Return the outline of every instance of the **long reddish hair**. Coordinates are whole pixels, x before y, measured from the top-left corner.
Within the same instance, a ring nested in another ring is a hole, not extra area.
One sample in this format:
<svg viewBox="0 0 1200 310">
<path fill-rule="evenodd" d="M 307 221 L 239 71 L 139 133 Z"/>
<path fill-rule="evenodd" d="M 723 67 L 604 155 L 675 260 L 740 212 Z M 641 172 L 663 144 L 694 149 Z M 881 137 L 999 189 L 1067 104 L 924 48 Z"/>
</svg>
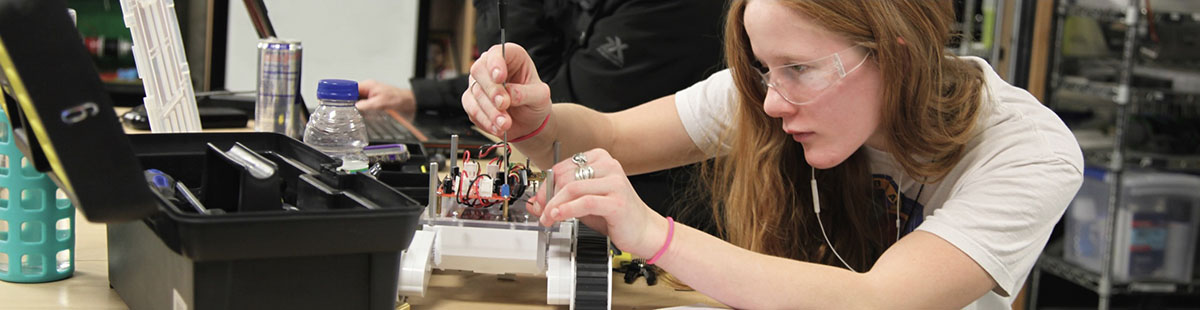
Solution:
<svg viewBox="0 0 1200 310">
<path fill-rule="evenodd" d="M 824 28 L 872 51 L 870 60 L 880 67 L 883 84 L 880 98 L 883 102 L 881 127 L 887 129 L 886 149 L 900 164 L 910 177 L 932 183 L 940 181 L 960 160 L 978 114 L 983 83 L 981 71 L 968 62 L 956 59 L 944 48 L 950 37 L 953 10 L 951 1 L 907 0 L 777 0 Z M 815 222 L 808 180 L 810 171 L 801 144 L 793 142 L 781 129 L 781 121 L 765 114 L 763 104 L 767 89 L 761 84 L 750 42 L 743 23 L 747 0 L 735 0 L 726 19 L 726 59 L 739 93 L 732 124 L 723 140 L 731 143 L 731 150 L 704 169 L 715 205 L 713 212 L 723 236 L 732 243 L 761 253 L 840 266 L 827 248 Z M 837 250 L 856 270 L 868 270 L 891 239 L 882 229 L 888 221 L 882 205 L 872 199 L 871 177 L 866 156 L 861 149 L 835 168 L 818 171 L 816 177 L 821 186 L 822 218 Z"/>
</svg>

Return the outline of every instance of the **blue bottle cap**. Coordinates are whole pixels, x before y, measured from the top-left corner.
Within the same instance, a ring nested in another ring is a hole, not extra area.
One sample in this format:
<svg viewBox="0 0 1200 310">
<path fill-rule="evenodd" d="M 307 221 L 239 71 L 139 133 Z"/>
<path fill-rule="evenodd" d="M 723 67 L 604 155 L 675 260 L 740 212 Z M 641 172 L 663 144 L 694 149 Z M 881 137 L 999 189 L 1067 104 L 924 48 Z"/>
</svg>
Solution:
<svg viewBox="0 0 1200 310">
<path fill-rule="evenodd" d="M 318 99 L 323 100 L 329 99 L 334 100 L 359 100 L 358 86 L 357 82 L 349 80 L 335 79 L 324 79 L 319 82 L 317 90 L 317 95 Z"/>
</svg>

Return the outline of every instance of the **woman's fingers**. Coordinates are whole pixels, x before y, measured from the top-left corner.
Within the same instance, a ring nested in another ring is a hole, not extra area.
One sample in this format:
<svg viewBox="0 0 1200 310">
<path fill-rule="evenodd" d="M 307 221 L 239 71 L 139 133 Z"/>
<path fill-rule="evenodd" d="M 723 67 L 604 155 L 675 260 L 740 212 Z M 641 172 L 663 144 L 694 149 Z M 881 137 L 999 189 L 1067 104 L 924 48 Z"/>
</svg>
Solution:
<svg viewBox="0 0 1200 310">
<path fill-rule="evenodd" d="M 468 88 L 462 97 L 464 110 L 476 125 L 494 134 L 498 131 L 495 120 L 501 115 L 497 102 L 503 102 L 505 93 L 503 89 L 504 73 L 508 71 L 505 67 L 506 61 L 502 57 L 498 46 L 494 46 L 490 50 L 482 54 L 479 59 L 471 66 Z"/>
<path fill-rule="evenodd" d="M 601 218 L 606 218 L 611 214 L 613 199 L 604 196 L 588 195 L 571 200 L 545 212 L 540 219 L 540 223 L 545 226 L 549 226 L 557 222 L 572 218 L 588 216 L 595 216 Z"/>
<path fill-rule="evenodd" d="M 476 103 L 478 103 L 478 114 L 475 116 L 482 119 L 477 124 L 482 128 L 489 131 L 497 136 L 500 131 L 497 120 L 505 114 L 496 108 L 496 103 L 505 101 L 502 95 L 491 96 L 490 93 L 484 90 L 477 83 L 468 90 L 474 97 Z"/>
<path fill-rule="evenodd" d="M 555 209 L 579 199 L 589 200 L 589 196 L 605 197 L 621 190 L 621 180 L 625 176 L 618 163 L 603 149 L 595 149 L 582 153 L 582 157 L 577 159 L 575 155 L 554 166 L 556 182 L 555 196 L 543 205 L 539 205 L 543 224 L 548 224 L 568 218 L 575 217 L 576 215 L 564 217 L 556 213 Z M 578 214 L 580 210 L 575 210 L 570 214 Z M 576 176 L 581 176 L 587 179 L 577 179 Z M 584 165 L 579 165 L 576 160 L 580 161 Z M 580 172 L 587 168 L 591 171 Z"/>
<path fill-rule="evenodd" d="M 619 171 L 622 176 L 625 173 L 619 168 L 619 164 L 611 156 L 606 150 L 597 148 L 582 153 L 584 166 L 592 167 L 592 178 L 599 178 Z M 576 181 L 576 174 L 578 170 L 583 168 L 575 162 L 575 155 L 570 155 L 569 157 L 554 165 L 553 168 L 555 173 L 556 187 L 556 192 L 571 182 Z"/>
<path fill-rule="evenodd" d="M 531 132 L 542 123 L 550 109 L 550 89 L 537 75 L 536 67 L 526 51 L 518 45 L 510 43 L 503 46 L 495 45 L 487 51 L 471 66 L 469 87 L 462 97 L 464 110 L 476 125 L 486 131 L 498 136 L 508 131 L 512 135 L 522 135 Z M 514 112 L 512 107 L 528 107 Z M 516 132 L 509 131 L 516 128 Z"/>
<path fill-rule="evenodd" d="M 511 106 L 524 106 L 549 102 L 552 100 L 550 98 L 551 92 L 547 83 L 532 83 L 530 84 L 513 84 L 509 85 L 508 90 L 510 96 Z M 501 105 L 501 109 L 507 109 L 508 105 Z M 507 104 L 510 102 L 503 102 Z"/>
<path fill-rule="evenodd" d="M 560 205 L 576 199 L 591 195 L 605 196 L 615 189 L 609 180 L 605 179 L 595 179 L 591 180 L 575 181 L 556 191 L 555 196 L 544 204 L 543 217 L 545 217 L 545 212 L 551 211 Z"/>
<path fill-rule="evenodd" d="M 540 218 L 542 212 L 541 204 L 537 202 L 537 198 L 531 199 L 527 201 L 526 205 L 526 211 L 530 214 Z"/>
<path fill-rule="evenodd" d="M 503 84 L 507 81 L 506 76 L 508 68 L 507 61 L 501 58 L 505 56 L 514 57 L 517 55 L 503 55 L 500 51 L 500 46 L 496 45 L 481 55 L 471 69 L 471 75 L 480 88 L 490 94 L 495 95 L 497 91 L 502 89 Z"/>
<path fill-rule="evenodd" d="M 586 216 L 598 216 L 603 218 L 607 218 L 614 213 L 615 209 L 620 207 L 617 200 L 606 196 L 589 195 L 561 204 L 548 215 L 551 223 L 572 218 L 580 218 Z"/>
<path fill-rule="evenodd" d="M 545 202 L 546 190 L 539 190 L 534 196 L 527 201 L 526 206 L 526 211 L 535 216 L 540 217 L 542 213 Z"/>
<path fill-rule="evenodd" d="M 493 124 L 490 117 L 484 111 L 481 106 L 488 103 L 479 103 L 480 98 L 476 96 L 476 92 L 472 89 L 476 86 L 471 85 L 467 91 L 463 93 L 461 100 L 464 111 L 474 124 L 480 128 L 489 129 L 493 128 Z"/>
</svg>

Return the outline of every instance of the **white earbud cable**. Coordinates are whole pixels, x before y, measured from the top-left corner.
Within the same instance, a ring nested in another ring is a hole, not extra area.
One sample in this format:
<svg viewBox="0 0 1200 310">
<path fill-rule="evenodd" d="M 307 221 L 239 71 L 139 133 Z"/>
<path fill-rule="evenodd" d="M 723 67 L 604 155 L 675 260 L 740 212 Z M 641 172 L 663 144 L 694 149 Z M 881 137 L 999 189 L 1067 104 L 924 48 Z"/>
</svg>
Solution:
<svg viewBox="0 0 1200 310">
<path fill-rule="evenodd" d="M 900 180 L 901 179 L 897 178 L 896 183 L 896 207 L 896 241 L 897 243 L 900 236 L 901 226 L 900 213 L 901 215 L 902 192 L 902 188 L 900 185 Z"/>
<path fill-rule="evenodd" d="M 810 177 L 811 175 L 810 183 L 812 191 L 812 195 L 814 210 L 823 236 L 829 248 L 842 263 L 850 270 L 856 273 L 859 272 L 849 265 L 840 255 L 832 244 L 825 231 L 820 215 L 820 207 L 817 184 L 815 177 L 815 168 L 810 167 Z"/>
<path fill-rule="evenodd" d="M 825 231 L 822 220 L 820 216 L 820 204 L 817 183 L 815 179 L 815 168 L 810 166 L 810 186 L 812 193 L 812 198 L 814 211 L 823 237 L 829 248 L 842 263 L 845 266 L 850 270 L 857 273 L 857 271 L 846 262 L 840 255 L 832 244 Z M 899 218 L 901 209 L 900 210 L 901 190 L 899 185 L 899 181 L 897 181 L 896 225 L 896 241 L 898 242 L 900 235 L 901 222 Z"/>
</svg>

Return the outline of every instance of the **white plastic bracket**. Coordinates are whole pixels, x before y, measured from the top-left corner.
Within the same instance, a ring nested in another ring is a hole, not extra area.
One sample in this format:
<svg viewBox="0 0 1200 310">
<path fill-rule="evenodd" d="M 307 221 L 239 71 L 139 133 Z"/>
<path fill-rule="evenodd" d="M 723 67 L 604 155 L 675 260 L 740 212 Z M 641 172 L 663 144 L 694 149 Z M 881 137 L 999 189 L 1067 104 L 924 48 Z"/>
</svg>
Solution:
<svg viewBox="0 0 1200 310">
<path fill-rule="evenodd" d="M 398 295 L 409 296 L 424 297 L 431 276 L 432 268 L 431 262 L 435 233 L 431 231 L 419 230 L 414 233 L 412 241 L 406 250 L 401 254 L 401 267 L 399 275 Z"/>
<path fill-rule="evenodd" d="M 574 294 L 575 280 L 574 256 L 573 252 L 575 235 L 574 228 L 574 222 L 566 221 L 560 223 L 559 230 L 551 233 L 550 239 L 547 251 L 547 268 L 546 272 L 547 282 L 547 303 L 553 305 L 569 305 Z"/>
</svg>

